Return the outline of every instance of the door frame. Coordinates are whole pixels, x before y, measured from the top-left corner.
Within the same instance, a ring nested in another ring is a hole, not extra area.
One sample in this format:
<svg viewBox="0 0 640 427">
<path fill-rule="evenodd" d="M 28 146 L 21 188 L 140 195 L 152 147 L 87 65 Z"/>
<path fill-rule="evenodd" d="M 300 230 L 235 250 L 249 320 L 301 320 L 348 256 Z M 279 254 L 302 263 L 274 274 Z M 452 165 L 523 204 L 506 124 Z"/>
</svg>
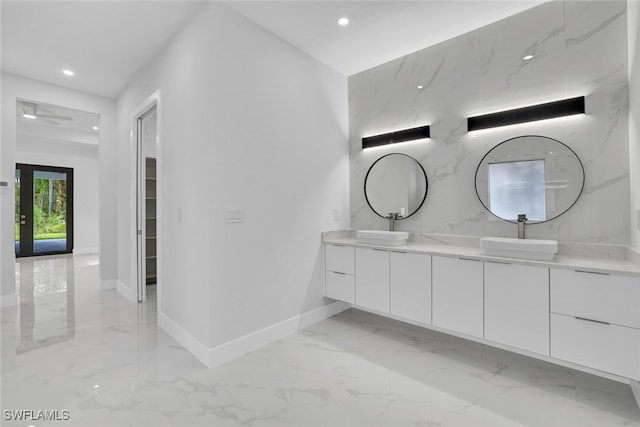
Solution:
<svg viewBox="0 0 640 427">
<path fill-rule="evenodd" d="M 68 254 L 72 254 L 74 245 L 73 225 L 74 209 L 74 201 L 73 168 L 57 166 L 28 164 L 24 163 L 16 163 L 16 170 L 20 169 L 20 211 L 22 216 L 24 201 L 27 199 L 31 200 L 23 210 L 32 223 L 27 228 L 20 226 L 20 253 L 22 253 L 24 247 L 23 242 L 28 241 L 29 253 L 23 254 L 15 254 L 16 258 L 51 255 Z M 67 175 L 66 191 L 67 195 L 66 218 L 66 251 L 45 252 L 33 253 L 33 199 L 34 171 L 40 171 L 64 173 Z M 28 198 L 23 197 L 23 189 L 29 189 L 27 192 Z M 23 171 L 27 171 L 26 177 Z M 25 177 L 27 185 L 24 185 Z"/>
<path fill-rule="evenodd" d="M 162 121 L 160 90 L 159 88 L 134 109 L 130 117 L 130 208 L 130 222 L 131 254 L 130 258 L 131 266 L 130 282 L 131 286 L 128 296 L 131 301 L 141 303 L 146 301 L 146 246 L 143 238 L 146 234 L 145 216 L 146 204 L 144 198 L 144 188 L 145 180 L 144 171 L 145 158 L 144 145 L 141 139 L 141 130 L 138 125 L 140 120 L 154 108 L 156 108 L 156 234 L 156 262 L 157 276 L 156 285 L 158 312 L 160 312 L 161 292 L 161 233 L 161 196 L 162 192 L 161 165 L 161 119 Z"/>
</svg>

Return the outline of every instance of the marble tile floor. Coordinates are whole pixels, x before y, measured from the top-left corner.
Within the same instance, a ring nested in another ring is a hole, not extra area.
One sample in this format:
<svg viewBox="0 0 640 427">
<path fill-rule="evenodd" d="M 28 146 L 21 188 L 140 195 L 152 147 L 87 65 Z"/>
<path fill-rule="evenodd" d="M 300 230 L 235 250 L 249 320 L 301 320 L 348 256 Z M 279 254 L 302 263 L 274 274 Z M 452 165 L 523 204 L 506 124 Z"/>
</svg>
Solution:
<svg viewBox="0 0 640 427">
<path fill-rule="evenodd" d="M 241 425 L 298 426 L 640 426 L 640 412 L 628 386 L 619 383 L 351 309 L 219 367 L 207 369 L 157 326 L 153 287 L 149 287 L 149 300 L 144 304 L 130 304 L 114 290 L 98 292 L 98 261 L 96 256 L 59 256 L 21 259 L 16 267 L 21 306 L 2 310 L 1 426 L 237 426 Z M 68 421 L 8 421 L 5 411 L 20 409 L 70 411 Z"/>
</svg>

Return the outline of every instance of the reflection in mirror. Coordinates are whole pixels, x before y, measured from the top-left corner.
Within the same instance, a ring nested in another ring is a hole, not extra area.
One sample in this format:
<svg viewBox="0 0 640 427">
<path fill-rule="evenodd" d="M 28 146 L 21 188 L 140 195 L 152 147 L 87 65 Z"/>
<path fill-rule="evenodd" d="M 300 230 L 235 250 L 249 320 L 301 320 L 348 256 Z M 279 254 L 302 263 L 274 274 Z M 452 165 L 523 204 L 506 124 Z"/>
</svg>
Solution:
<svg viewBox="0 0 640 427">
<path fill-rule="evenodd" d="M 544 168 L 544 160 L 519 161 L 492 163 L 488 165 L 489 194 L 489 209 L 497 216 L 503 218 L 517 218 L 518 214 L 526 212 L 529 221 L 544 221 L 546 217 Z"/>
<path fill-rule="evenodd" d="M 425 171 L 417 160 L 407 155 L 399 153 L 390 153 L 375 161 L 367 173 L 364 186 L 366 200 L 373 211 L 381 217 L 386 217 L 391 213 L 398 213 L 403 219 L 412 215 L 423 205 L 428 189 L 428 183 Z"/>
<path fill-rule="evenodd" d="M 504 220 L 515 222 L 519 214 L 526 214 L 529 222 L 537 223 L 550 220 L 564 213 L 576 202 L 582 191 L 584 184 L 584 172 L 582 164 L 574 152 L 564 144 L 551 138 L 540 136 L 521 136 L 502 142 L 487 153 L 480 163 L 476 172 L 476 192 L 484 207 L 494 215 Z"/>
</svg>

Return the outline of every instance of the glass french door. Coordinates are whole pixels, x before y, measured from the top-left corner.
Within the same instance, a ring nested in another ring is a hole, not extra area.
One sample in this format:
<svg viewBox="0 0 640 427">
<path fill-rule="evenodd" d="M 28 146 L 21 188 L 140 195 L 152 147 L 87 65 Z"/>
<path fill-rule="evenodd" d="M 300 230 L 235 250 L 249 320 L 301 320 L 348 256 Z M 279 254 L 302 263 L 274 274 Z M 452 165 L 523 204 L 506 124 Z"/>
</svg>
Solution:
<svg viewBox="0 0 640 427">
<path fill-rule="evenodd" d="M 23 164 L 17 164 L 15 192 L 16 201 L 15 224 L 15 253 L 17 257 L 71 253 L 73 249 L 73 169 L 60 167 Z"/>
</svg>

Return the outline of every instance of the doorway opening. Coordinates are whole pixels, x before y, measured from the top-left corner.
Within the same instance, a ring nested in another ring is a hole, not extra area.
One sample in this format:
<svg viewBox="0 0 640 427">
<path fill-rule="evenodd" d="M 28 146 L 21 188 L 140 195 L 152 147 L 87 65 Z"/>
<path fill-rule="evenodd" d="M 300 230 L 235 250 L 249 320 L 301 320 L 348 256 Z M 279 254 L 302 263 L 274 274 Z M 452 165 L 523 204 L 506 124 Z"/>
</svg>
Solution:
<svg viewBox="0 0 640 427">
<path fill-rule="evenodd" d="M 150 102 L 138 110 L 139 114 L 135 117 L 136 179 L 136 254 L 136 272 L 137 302 L 146 301 L 148 292 L 158 295 L 156 288 L 159 282 L 158 277 L 159 268 L 158 261 L 158 220 L 159 216 L 158 195 L 157 153 L 158 133 L 158 115 L 157 98 L 153 98 Z"/>
<path fill-rule="evenodd" d="M 15 256 L 23 256 L 66 253 L 83 254 L 98 253 L 100 246 L 100 209 L 101 191 L 99 174 L 100 114 L 47 103 L 34 99 L 16 98 L 15 168 Z"/>
<path fill-rule="evenodd" d="M 15 226 L 15 257 L 23 257 L 72 253 L 73 249 L 73 168 L 25 164 L 16 164 L 16 187 L 15 195 L 16 199 Z"/>
</svg>

